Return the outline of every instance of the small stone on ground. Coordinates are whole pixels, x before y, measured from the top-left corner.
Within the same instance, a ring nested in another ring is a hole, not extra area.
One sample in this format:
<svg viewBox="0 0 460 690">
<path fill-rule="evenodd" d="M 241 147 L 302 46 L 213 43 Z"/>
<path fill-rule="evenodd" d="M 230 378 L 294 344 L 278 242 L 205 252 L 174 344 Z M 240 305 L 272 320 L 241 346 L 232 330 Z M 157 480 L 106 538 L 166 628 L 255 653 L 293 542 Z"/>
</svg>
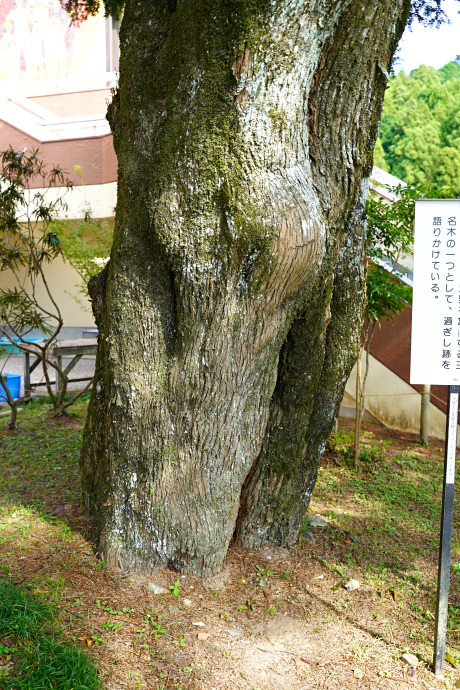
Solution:
<svg viewBox="0 0 460 690">
<path fill-rule="evenodd" d="M 153 582 L 148 582 L 148 583 L 147 587 L 149 591 L 155 594 L 167 594 L 169 593 L 168 589 L 164 587 Z"/>
<path fill-rule="evenodd" d="M 310 527 L 326 527 L 329 523 L 329 521 L 325 518 L 319 515 L 314 515 L 308 518 Z"/>
<path fill-rule="evenodd" d="M 303 530 L 302 533 L 302 537 L 307 541 L 311 543 L 316 543 L 316 539 L 311 532 L 307 530 Z"/>
<path fill-rule="evenodd" d="M 407 665 L 412 666 L 417 666 L 418 662 L 418 658 L 415 655 L 410 653 L 402 654 L 402 658 Z"/>
<path fill-rule="evenodd" d="M 352 591 L 356 590 L 360 587 L 360 583 L 356 580 L 354 579 L 350 579 L 344 586 L 348 591 Z"/>
</svg>

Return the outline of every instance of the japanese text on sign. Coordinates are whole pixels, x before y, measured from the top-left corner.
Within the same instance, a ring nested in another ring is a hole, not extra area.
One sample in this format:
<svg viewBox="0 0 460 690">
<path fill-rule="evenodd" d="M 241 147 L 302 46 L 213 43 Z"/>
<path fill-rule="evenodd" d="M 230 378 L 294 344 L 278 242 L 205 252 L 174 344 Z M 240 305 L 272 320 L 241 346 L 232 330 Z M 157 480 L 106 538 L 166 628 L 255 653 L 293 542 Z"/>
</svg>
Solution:
<svg viewBox="0 0 460 690">
<path fill-rule="evenodd" d="M 453 385 L 460 383 L 460 236 L 458 232 L 460 225 L 460 200 L 422 200 L 416 202 L 414 254 L 414 285 L 412 321 L 411 383 L 423 383 Z"/>
</svg>

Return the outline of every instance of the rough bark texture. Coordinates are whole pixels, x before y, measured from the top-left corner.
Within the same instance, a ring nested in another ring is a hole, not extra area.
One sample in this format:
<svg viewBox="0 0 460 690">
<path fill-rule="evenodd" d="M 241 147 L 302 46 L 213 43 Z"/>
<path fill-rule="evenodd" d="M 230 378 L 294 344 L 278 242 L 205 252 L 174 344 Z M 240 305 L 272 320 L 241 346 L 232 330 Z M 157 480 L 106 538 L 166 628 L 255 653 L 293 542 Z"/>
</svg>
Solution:
<svg viewBox="0 0 460 690">
<path fill-rule="evenodd" d="M 207 574 L 219 570 L 236 526 L 236 537 L 242 544 L 291 543 L 296 537 L 313 488 L 318 462 L 334 421 L 349 371 L 356 357 L 361 313 L 363 210 L 383 95 L 392 57 L 409 9 L 408 0 L 315 0 L 181 0 L 177 3 L 153 0 L 127 1 L 121 32 L 120 87 L 108 112 L 120 167 L 115 237 L 110 263 L 89 285 L 100 334 L 96 373 L 81 461 L 85 492 L 94 516 L 100 553 L 108 563 L 145 572 L 162 561 L 185 572 Z"/>
</svg>

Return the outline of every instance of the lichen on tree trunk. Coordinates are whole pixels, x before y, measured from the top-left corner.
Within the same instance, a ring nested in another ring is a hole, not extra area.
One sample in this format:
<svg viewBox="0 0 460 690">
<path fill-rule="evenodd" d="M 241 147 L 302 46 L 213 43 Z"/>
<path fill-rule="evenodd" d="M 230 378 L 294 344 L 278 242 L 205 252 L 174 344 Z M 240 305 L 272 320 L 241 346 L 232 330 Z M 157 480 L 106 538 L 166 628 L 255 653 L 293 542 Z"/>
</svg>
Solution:
<svg viewBox="0 0 460 690">
<path fill-rule="evenodd" d="M 93 514 L 100 553 L 109 564 L 145 572 L 163 561 L 187 573 L 215 573 L 221 566 L 233 532 L 244 545 L 293 542 L 311 494 L 321 453 L 331 428 L 356 351 L 361 302 L 363 206 L 387 72 L 409 7 L 405 0 L 361 3 L 352 0 L 304 2 L 289 0 L 180 0 L 177 4 L 149 0 L 127 1 L 121 32 L 120 87 L 108 112 L 120 167 L 114 243 L 109 264 L 89 285 L 100 335 L 96 371 L 81 460 L 84 491 Z"/>
</svg>

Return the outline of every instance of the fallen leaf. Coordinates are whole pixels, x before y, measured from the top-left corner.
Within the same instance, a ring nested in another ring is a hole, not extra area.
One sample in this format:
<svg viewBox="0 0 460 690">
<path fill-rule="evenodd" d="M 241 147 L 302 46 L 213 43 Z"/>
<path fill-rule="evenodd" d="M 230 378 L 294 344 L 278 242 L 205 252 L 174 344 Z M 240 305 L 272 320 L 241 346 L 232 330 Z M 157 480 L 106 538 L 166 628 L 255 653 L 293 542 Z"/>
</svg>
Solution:
<svg viewBox="0 0 460 690">
<path fill-rule="evenodd" d="M 210 635 L 209 633 L 201 632 L 197 634 L 198 641 L 199 640 L 204 640 L 208 639 Z"/>
<path fill-rule="evenodd" d="M 453 656 L 448 652 L 446 652 L 445 655 L 445 660 L 455 668 L 457 668 L 457 665 L 455 660 Z"/>
<path fill-rule="evenodd" d="M 85 642 L 88 647 L 91 647 L 94 642 L 91 638 L 87 637 L 79 637 L 78 639 L 84 642 Z"/>
<path fill-rule="evenodd" d="M 263 594 L 266 599 L 269 599 L 269 597 L 265 590 L 263 590 Z"/>
<path fill-rule="evenodd" d="M 460 679 L 458 679 L 455 683 L 453 687 L 456 688 L 460 688 Z"/>
<path fill-rule="evenodd" d="M 390 592 L 392 596 L 394 601 L 396 601 L 396 594 L 395 590 L 390 590 Z"/>
<path fill-rule="evenodd" d="M 346 544 L 350 544 L 352 543 L 351 541 L 346 539 L 342 539 L 341 541 Z"/>
</svg>

